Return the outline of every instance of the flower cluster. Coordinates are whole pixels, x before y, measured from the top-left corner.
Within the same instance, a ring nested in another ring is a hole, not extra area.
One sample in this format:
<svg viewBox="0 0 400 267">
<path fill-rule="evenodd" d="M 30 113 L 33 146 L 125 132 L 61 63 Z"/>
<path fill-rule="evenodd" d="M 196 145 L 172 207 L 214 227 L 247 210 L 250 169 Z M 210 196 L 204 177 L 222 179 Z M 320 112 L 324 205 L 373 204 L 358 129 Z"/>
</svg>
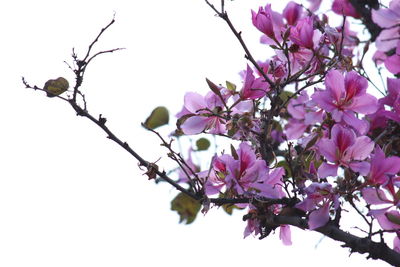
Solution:
<svg viewBox="0 0 400 267">
<path fill-rule="evenodd" d="M 271 4 L 261 7 L 256 11 L 251 11 L 251 22 L 262 34 L 260 41 L 271 49 L 270 59 L 259 61 L 252 68 L 248 64 L 242 74 L 243 83 L 239 90 L 235 84 L 217 85 L 207 80 L 211 90 L 204 96 L 192 92 L 185 94 L 183 110 L 177 115 L 179 134 L 190 135 L 204 133 L 223 137 L 234 142 L 231 146 L 231 153 L 218 153 L 212 157 L 210 165 L 201 171 L 196 170 L 196 175 L 202 191 L 206 197 L 215 195 L 227 198 L 238 207 L 249 209 L 245 236 L 252 234 L 264 236 L 279 226 L 270 223 L 270 219 L 285 214 L 288 209 L 308 221 L 308 230 L 317 229 L 340 217 L 340 207 L 350 202 L 353 206 L 366 206 L 364 214 L 356 209 L 358 215 L 376 220 L 382 232 L 394 235 L 394 249 L 400 251 L 400 179 L 398 175 L 400 170 L 400 46 L 400 0 L 392 0 L 389 6 L 372 11 L 372 20 L 383 29 L 377 38 L 374 59 L 377 64 L 383 63 L 387 70 L 387 89 L 381 99 L 366 91 L 376 86 L 361 64 L 368 47 L 360 42 L 355 31 L 351 30 L 351 21 L 362 17 L 349 0 L 335 0 L 331 7 L 341 21 L 339 25 L 331 25 L 324 13 L 318 16 L 321 1 L 310 0 L 309 9 L 290 1 L 281 13 L 274 11 Z M 291 244 L 289 225 L 281 224 L 280 235 L 284 244 Z M 243 203 L 243 199 L 254 199 L 260 202 Z M 370 232 L 373 227 L 372 222 L 368 227 Z M 181 177 L 180 182 L 189 181 Z"/>
</svg>

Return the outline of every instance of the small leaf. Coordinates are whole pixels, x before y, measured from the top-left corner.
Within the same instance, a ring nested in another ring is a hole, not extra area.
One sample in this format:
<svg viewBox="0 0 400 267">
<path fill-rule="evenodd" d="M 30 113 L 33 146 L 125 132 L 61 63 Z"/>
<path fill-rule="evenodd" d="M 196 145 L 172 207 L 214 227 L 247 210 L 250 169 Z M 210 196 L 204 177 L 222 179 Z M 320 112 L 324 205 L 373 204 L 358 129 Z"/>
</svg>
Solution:
<svg viewBox="0 0 400 267">
<path fill-rule="evenodd" d="M 232 143 L 230 146 L 231 150 L 231 154 L 234 159 L 237 160 L 239 159 L 239 157 L 236 150 L 233 146 Z"/>
<path fill-rule="evenodd" d="M 58 96 L 59 95 L 65 92 L 69 88 L 69 84 L 68 82 L 65 78 L 61 77 L 59 77 L 59 78 L 51 80 L 48 80 L 45 84 L 43 89 L 47 92 L 47 96 L 50 97 Z"/>
<path fill-rule="evenodd" d="M 192 223 L 195 219 L 199 211 L 200 211 L 201 205 L 200 203 L 186 194 L 182 193 L 180 193 L 172 200 L 171 205 L 171 210 L 177 211 L 180 217 L 179 222 L 181 223 L 186 220 L 186 224 L 188 224 Z"/>
<path fill-rule="evenodd" d="M 231 204 L 225 204 L 223 205 L 222 206 L 223 209 L 227 214 L 232 215 L 234 209 L 241 210 L 244 208 L 241 208 L 235 205 Z"/>
<path fill-rule="evenodd" d="M 287 177 L 292 177 L 292 175 L 290 167 L 288 163 L 286 162 L 288 161 L 283 160 L 279 162 L 278 162 L 276 166 L 277 167 L 282 167 L 286 170 L 285 171 Z"/>
<path fill-rule="evenodd" d="M 196 141 L 197 150 L 200 151 L 202 151 L 207 150 L 210 146 L 210 141 L 208 139 L 204 138 L 201 138 Z"/>
<path fill-rule="evenodd" d="M 162 106 L 159 106 L 154 109 L 150 115 L 146 120 L 144 123 L 144 124 L 147 128 L 154 129 L 161 126 L 168 124 L 169 120 L 169 114 L 168 109 Z"/>
<path fill-rule="evenodd" d="M 235 92 L 236 90 L 236 85 L 228 81 L 226 81 L 226 86 L 228 90 Z"/>
<path fill-rule="evenodd" d="M 281 92 L 279 96 L 282 101 L 284 102 L 288 101 L 286 100 L 293 95 L 293 93 L 288 91 L 285 91 Z"/>
</svg>

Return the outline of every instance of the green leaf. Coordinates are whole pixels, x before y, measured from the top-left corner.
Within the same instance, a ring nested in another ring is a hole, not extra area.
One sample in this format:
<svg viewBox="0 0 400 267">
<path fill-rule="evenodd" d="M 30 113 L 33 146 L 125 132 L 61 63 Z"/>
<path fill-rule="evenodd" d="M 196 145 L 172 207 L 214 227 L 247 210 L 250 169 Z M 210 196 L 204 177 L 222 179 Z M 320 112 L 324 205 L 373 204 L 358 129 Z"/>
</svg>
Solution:
<svg viewBox="0 0 400 267">
<path fill-rule="evenodd" d="M 230 145 L 231 153 L 232 157 L 236 160 L 240 159 L 239 158 L 239 157 L 236 150 L 232 144 Z"/>
<path fill-rule="evenodd" d="M 181 223 L 186 220 L 186 224 L 188 224 L 192 223 L 195 219 L 201 207 L 201 204 L 186 194 L 182 193 L 180 193 L 172 200 L 171 205 L 171 210 L 176 211 L 177 211 L 180 217 L 179 222 Z"/>
<path fill-rule="evenodd" d="M 238 206 L 231 204 L 226 204 L 222 205 L 223 210 L 227 213 L 227 214 L 232 215 L 234 209 L 242 210 L 244 208 L 239 208 Z"/>
<path fill-rule="evenodd" d="M 59 95 L 65 92 L 69 88 L 69 84 L 68 82 L 65 78 L 61 77 L 59 77 L 59 78 L 51 80 L 48 80 L 45 84 L 43 89 L 47 92 L 47 96 L 50 97 L 58 96 Z"/>
<path fill-rule="evenodd" d="M 278 162 L 276 166 L 278 167 L 282 167 L 286 170 L 285 171 L 287 177 L 292 177 L 291 169 L 290 169 L 289 165 L 286 160 L 281 160 L 283 161 Z"/>
<path fill-rule="evenodd" d="M 236 85 L 228 81 L 226 81 L 226 88 L 231 91 L 235 92 L 236 90 Z"/>
<path fill-rule="evenodd" d="M 150 115 L 146 120 L 144 123 L 144 124 L 147 128 L 154 129 L 161 126 L 168 124 L 169 120 L 169 114 L 168 109 L 162 106 L 159 106 L 154 109 Z"/>
<path fill-rule="evenodd" d="M 293 93 L 288 91 L 285 91 L 281 92 L 279 96 L 282 101 L 284 102 L 288 101 L 286 100 L 293 95 Z"/>
<path fill-rule="evenodd" d="M 207 150 L 210 146 L 210 141 L 208 139 L 204 138 L 201 138 L 196 141 L 197 150 L 200 151 L 202 151 Z"/>
</svg>

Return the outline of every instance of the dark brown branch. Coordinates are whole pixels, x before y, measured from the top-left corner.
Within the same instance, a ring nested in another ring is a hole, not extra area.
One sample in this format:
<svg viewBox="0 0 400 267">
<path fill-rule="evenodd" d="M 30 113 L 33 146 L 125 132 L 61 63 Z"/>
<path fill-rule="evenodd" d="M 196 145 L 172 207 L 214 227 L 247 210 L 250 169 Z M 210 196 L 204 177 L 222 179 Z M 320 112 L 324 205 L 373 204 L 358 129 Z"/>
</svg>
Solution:
<svg viewBox="0 0 400 267">
<path fill-rule="evenodd" d="M 372 9 L 376 9 L 380 6 L 377 0 L 348 0 L 351 4 L 357 11 L 361 16 L 363 18 L 361 18 L 368 31 L 370 32 L 371 36 L 371 41 L 375 41 L 375 40 L 378 36 L 382 30 L 383 29 L 373 22 L 372 17 Z"/>
<path fill-rule="evenodd" d="M 341 246 L 350 248 L 352 253 L 356 252 L 361 254 L 368 253 L 367 258 L 375 259 L 379 259 L 384 261 L 394 266 L 400 266 L 400 254 L 395 251 L 387 246 L 384 242 L 375 242 L 368 238 L 361 238 L 357 236 L 351 234 L 340 229 L 339 229 L 334 223 L 330 222 L 322 227 L 316 229 L 314 230 L 334 240 L 339 241 L 345 243 Z M 306 219 L 296 216 L 288 216 L 278 215 L 273 218 L 273 221 L 278 225 L 285 224 L 295 226 L 302 229 L 308 229 L 308 223 Z"/>
</svg>

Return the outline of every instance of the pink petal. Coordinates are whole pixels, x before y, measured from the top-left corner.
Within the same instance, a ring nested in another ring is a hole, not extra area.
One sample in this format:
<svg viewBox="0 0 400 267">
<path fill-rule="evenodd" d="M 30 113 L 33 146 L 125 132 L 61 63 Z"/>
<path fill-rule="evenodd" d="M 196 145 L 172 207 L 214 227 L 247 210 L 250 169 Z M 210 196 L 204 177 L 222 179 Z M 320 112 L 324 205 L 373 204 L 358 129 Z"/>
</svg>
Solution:
<svg viewBox="0 0 400 267">
<path fill-rule="evenodd" d="M 290 226 L 288 225 L 281 225 L 280 228 L 280 236 L 279 234 L 280 239 L 285 246 L 289 246 L 292 245 L 291 237 L 291 233 Z"/>
<path fill-rule="evenodd" d="M 357 160 L 363 160 L 369 156 L 373 150 L 375 145 L 375 144 L 369 137 L 365 136 L 359 136 L 361 137 L 357 137 L 353 145 L 346 150 L 346 155 L 347 153 L 350 158 L 350 159 Z"/>
<path fill-rule="evenodd" d="M 335 143 L 331 140 L 326 138 L 323 138 L 319 141 L 318 146 L 318 150 L 327 160 L 331 162 L 335 162 L 338 160 L 337 157 L 337 147 Z"/>
<path fill-rule="evenodd" d="M 204 99 L 204 97 L 197 93 L 191 92 L 189 92 L 185 94 L 184 101 L 184 105 L 186 109 L 192 113 L 196 113 L 200 110 L 206 108 L 206 103 Z"/>
<path fill-rule="evenodd" d="M 309 216 L 309 222 L 308 220 L 309 229 L 312 230 L 323 226 L 328 222 L 330 217 L 329 214 L 329 202 L 326 202 L 324 205 L 317 210 L 313 211 Z"/>
<path fill-rule="evenodd" d="M 383 190 L 376 188 L 372 187 L 368 187 L 363 189 L 362 188 L 361 194 L 362 192 L 362 196 L 368 204 L 374 205 L 385 204 L 391 203 L 391 202 L 386 196 L 385 192 Z"/>
<path fill-rule="evenodd" d="M 371 114 L 375 112 L 378 108 L 378 103 L 377 98 L 369 94 L 364 94 L 363 96 L 357 97 L 354 98 L 352 103 L 349 107 L 349 109 L 362 114 Z"/>
<path fill-rule="evenodd" d="M 339 71 L 335 70 L 330 70 L 326 76 L 325 82 L 326 88 L 330 91 L 333 98 L 334 98 L 338 103 L 345 91 L 344 79 L 342 74 Z"/>
<path fill-rule="evenodd" d="M 369 173 L 370 169 L 370 163 L 363 161 L 361 162 L 353 162 L 349 163 L 349 167 L 354 171 L 359 173 L 364 176 L 365 176 Z"/>
<path fill-rule="evenodd" d="M 347 111 L 343 113 L 343 119 L 346 124 L 350 126 L 354 129 L 360 134 L 365 134 L 368 132 L 369 126 L 368 122 L 364 120 L 360 119 L 359 119 L 355 116 L 354 112 L 351 111 Z"/>
<path fill-rule="evenodd" d="M 400 56 L 395 54 L 389 57 L 385 60 L 385 66 L 391 73 L 396 74 L 400 73 Z"/>
<path fill-rule="evenodd" d="M 381 27 L 384 28 L 388 28 L 394 25 L 399 22 L 400 18 L 400 15 L 393 10 L 389 9 L 382 8 L 378 10 L 376 10 L 372 9 L 372 17 L 373 21 Z"/>
<path fill-rule="evenodd" d="M 330 176 L 335 176 L 337 175 L 338 165 L 336 164 L 330 164 L 323 162 L 319 168 L 318 169 L 318 175 L 320 178 L 324 178 Z"/>
<path fill-rule="evenodd" d="M 190 134 L 188 135 L 201 133 L 205 129 L 208 122 L 208 118 L 201 116 L 193 116 L 189 118 L 181 125 L 181 128 L 185 134 Z"/>
</svg>

